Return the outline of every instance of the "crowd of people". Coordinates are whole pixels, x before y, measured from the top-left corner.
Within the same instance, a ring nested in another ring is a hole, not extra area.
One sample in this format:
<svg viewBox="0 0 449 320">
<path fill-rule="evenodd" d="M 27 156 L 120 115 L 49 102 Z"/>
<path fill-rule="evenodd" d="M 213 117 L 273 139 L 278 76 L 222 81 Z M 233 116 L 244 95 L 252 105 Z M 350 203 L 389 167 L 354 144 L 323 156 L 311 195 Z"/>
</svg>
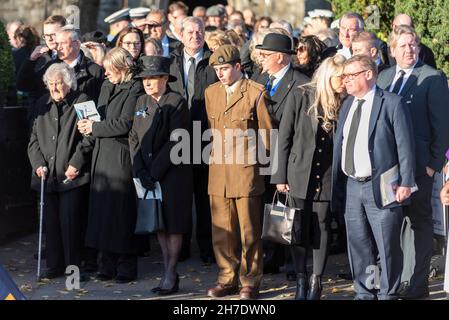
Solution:
<svg viewBox="0 0 449 320">
<path fill-rule="evenodd" d="M 28 153 L 33 172 L 32 187 L 39 191 L 39 179 L 45 179 L 46 271 L 43 277 L 52 278 L 62 276 L 67 265 L 82 266 L 83 275 L 95 272 L 98 279 L 127 283 L 138 278 L 138 257 L 149 251 L 149 236 L 136 235 L 137 197 L 133 179 L 138 178 L 146 190 L 154 190 L 158 183 L 162 187 L 165 229 L 157 234 L 163 255 L 164 271 L 160 284 L 151 290 L 156 294 L 169 295 L 179 291 L 178 263 L 190 258 L 193 223 L 201 259 L 206 264 L 217 263 L 219 270 L 217 281 L 208 291 L 209 297 L 222 297 L 239 293 L 241 299 L 257 299 L 264 273 L 278 273 L 284 264 L 287 279 L 296 282 L 295 300 L 319 300 L 330 244 L 330 221 L 334 215 L 345 219 L 347 246 L 356 299 L 418 299 L 429 295 L 428 275 L 432 253 L 433 232 L 431 199 L 434 174 L 443 169 L 449 144 L 448 82 L 444 73 L 436 68 L 432 51 L 421 42 L 410 17 L 402 13 L 395 17 L 387 44 L 365 29 L 364 19 L 358 14 L 350 11 L 335 21 L 332 11 L 315 10 L 307 14 L 300 34 L 285 20 L 274 21 L 269 17 L 257 17 L 250 8 L 241 12 L 229 6 L 196 7 L 189 17 L 189 7 L 177 0 L 166 11 L 146 8 L 123 9 L 104 19 L 110 26 L 109 35 L 96 30 L 82 35 L 61 16 L 50 16 L 43 22 L 42 45 L 37 30 L 19 21 L 10 22 L 7 27 L 16 68 L 17 90 L 29 105 L 30 137 Z M 291 246 L 261 240 L 264 204 L 270 204 L 278 193 L 289 195 L 287 205 L 299 209 L 293 223 Z M 180 140 L 172 135 L 177 130 L 194 131 L 196 123 L 201 125 L 201 134 L 211 128 L 213 144 L 209 160 L 192 163 L 191 158 L 207 149 L 203 140 L 196 150 L 193 141 L 188 163 L 174 164 L 171 152 Z M 263 133 L 258 141 L 279 163 L 270 175 L 261 175 L 261 162 L 239 164 L 228 160 L 240 152 L 248 159 L 252 141 L 248 129 L 263 132 L 279 131 L 275 142 Z M 102 121 L 78 119 L 73 105 L 91 100 L 95 102 Z M 401 243 L 401 228 L 406 217 L 414 235 L 414 243 Z M 384 199 L 386 175 L 395 177 L 393 199 Z M 244 143 L 236 146 L 226 135 L 227 130 L 234 130 Z M 380 269 L 380 283 L 371 283 L 371 266 Z M 449 186 L 442 191 L 443 202 L 448 203 Z M 306 270 L 309 253 L 313 256 L 312 270 Z M 412 274 L 407 277 L 403 272 L 404 266 L 412 266 Z M 404 245 L 415 254 L 403 256 Z"/>
</svg>

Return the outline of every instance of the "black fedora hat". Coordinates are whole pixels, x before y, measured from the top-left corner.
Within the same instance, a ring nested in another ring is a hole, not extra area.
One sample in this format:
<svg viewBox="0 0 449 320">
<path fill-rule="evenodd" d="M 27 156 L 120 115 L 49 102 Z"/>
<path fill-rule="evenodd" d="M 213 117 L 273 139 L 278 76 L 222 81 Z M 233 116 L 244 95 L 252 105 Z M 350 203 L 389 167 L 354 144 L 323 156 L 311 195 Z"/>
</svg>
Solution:
<svg viewBox="0 0 449 320">
<path fill-rule="evenodd" d="M 273 33 L 269 33 L 264 37 L 262 45 L 256 45 L 256 49 L 279 52 L 289 54 L 296 54 L 296 51 L 292 50 L 293 45 L 291 37 L 283 34 Z"/>
<path fill-rule="evenodd" d="M 169 82 L 176 81 L 177 77 L 170 75 L 170 59 L 166 57 L 160 56 L 144 56 L 139 59 L 140 68 L 140 72 L 135 76 L 138 78 L 143 78 L 157 76 L 161 76 L 165 75 L 169 76 Z"/>
</svg>

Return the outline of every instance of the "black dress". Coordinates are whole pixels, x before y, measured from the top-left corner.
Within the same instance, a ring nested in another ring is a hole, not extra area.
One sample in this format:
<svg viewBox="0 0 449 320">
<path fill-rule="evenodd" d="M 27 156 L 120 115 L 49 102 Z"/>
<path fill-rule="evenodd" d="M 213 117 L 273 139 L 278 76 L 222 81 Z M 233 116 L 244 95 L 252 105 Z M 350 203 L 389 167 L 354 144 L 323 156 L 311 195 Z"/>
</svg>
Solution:
<svg viewBox="0 0 449 320">
<path fill-rule="evenodd" d="M 163 202 L 162 200 L 164 219 L 168 234 L 184 234 L 191 232 L 192 218 L 193 181 L 192 170 L 190 164 L 173 164 L 171 157 L 171 152 L 176 142 L 169 139 L 174 130 L 181 129 L 184 133 L 188 133 L 190 116 L 186 100 L 179 94 L 168 90 L 158 101 L 147 95 L 143 96 L 138 100 L 132 129 L 130 133 L 129 141 L 133 165 L 134 176 L 138 176 L 143 173 L 149 175 L 161 184 Z M 184 150 L 188 150 L 190 146 L 190 141 L 185 141 Z M 187 161 L 191 158 L 187 156 Z"/>
</svg>

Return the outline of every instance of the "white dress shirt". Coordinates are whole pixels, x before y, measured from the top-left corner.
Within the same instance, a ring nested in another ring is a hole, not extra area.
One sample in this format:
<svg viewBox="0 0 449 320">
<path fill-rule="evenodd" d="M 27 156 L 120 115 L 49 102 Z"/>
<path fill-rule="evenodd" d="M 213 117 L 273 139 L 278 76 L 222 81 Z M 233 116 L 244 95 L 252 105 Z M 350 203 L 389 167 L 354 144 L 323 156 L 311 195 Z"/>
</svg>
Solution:
<svg viewBox="0 0 449 320">
<path fill-rule="evenodd" d="M 187 88 L 188 74 L 191 63 L 189 59 L 192 57 L 184 50 L 184 64 L 183 62 L 184 68 L 184 84 Z M 195 57 L 195 69 L 200 61 L 203 59 L 204 54 L 204 50 L 202 48 L 200 51 L 193 56 L 194 59 Z"/>
<path fill-rule="evenodd" d="M 396 65 L 396 73 L 391 86 L 390 87 L 388 91 L 392 92 L 393 89 L 396 83 L 400 76 L 399 71 L 402 70 L 405 72 L 403 82 L 401 87 L 398 93 L 399 95 L 402 90 L 408 79 L 412 73 L 416 63 L 410 68 L 404 69 L 399 67 L 399 65 Z"/>
<path fill-rule="evenodd" d="M 337 54 L 343 55 L 346 59 L 348 59 L 352 57 L 352 52 L 351 54 L 350 48 L 347 48 L 343 46 L 341 49 L 337 50 Z"/>
<path fill-rule="evenodd" d="M 75 68 L 78 63 L 79 63 L 81 59 L 81 55 L 79 54 L 76 60 L 74 60 L 70 65 L 69 63 L 69 67 L 73 69 L 74 68 Z"/>
<path fill-rule="evenodd" d="M 163 56 L 165 57 L 169 57 L 170 53 L 169 52 L 169 40 L 167 35 L 165 35 L 162 40 L 161 42 L 162 44 L 163 52 Z"/>
<path fill-rule="evenodd" d="M 290 68 L 290 64 L 289 64 L 271 76 L 274 76 L 275 78 L 273 82 L 272 88 L 273 87 L 275 87 L 283 78 Z"/>
<path fill-rule="evenodd" d="M 362 112 L 354 146 L 354 161 L 355 177 L 360 178 L 368 177 L 372 175 L 372 168 L 369 153 L 369 148 L 368 144 L 369 138 L 369 122 L 375 94 L 376 90 L 376 85 L 363 97 L 359 99 L 366 100 L 361 107 L 362 108 Z M 358 104 L 359 98 L 355 97 L 344 124 L 343 131 L 342 156 L 342 161 L 341 166 L 344 173 L 347 174 L 345 171 L 345 161 L 347 137 L 348 137 L 353 116 Z"/>
</svg>

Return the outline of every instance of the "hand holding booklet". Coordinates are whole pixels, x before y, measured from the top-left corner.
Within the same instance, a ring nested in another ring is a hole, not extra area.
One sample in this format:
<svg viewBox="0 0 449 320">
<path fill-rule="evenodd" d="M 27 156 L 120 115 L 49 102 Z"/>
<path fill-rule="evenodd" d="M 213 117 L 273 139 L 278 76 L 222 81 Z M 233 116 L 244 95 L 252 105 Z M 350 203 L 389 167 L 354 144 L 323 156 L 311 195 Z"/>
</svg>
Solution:
<svg viewBox="0 0 449 320">
<path fill-rule="evenodd" d="M 92 121 L 97 122 L 101 121 L 101 118 L 95 105 L 94 101 L 90 100 L 85 102 L 74 104 L 74 106 L 77 116 L 79 120 L 87 119 Z"/>
<path fill-rule="evenodd" d="M 396 189 L 399 185 L 399 168 L 397 164 L 390 169 L 383 173 L 380 178 L 380 189 L 381 193 L 382 205 L 385 206 L 389 205 L 396 201 Z M 412 193 L 418 191 L 418 186 L 417 188 L 416 183 L 411 189 Z"/>
</svg>

